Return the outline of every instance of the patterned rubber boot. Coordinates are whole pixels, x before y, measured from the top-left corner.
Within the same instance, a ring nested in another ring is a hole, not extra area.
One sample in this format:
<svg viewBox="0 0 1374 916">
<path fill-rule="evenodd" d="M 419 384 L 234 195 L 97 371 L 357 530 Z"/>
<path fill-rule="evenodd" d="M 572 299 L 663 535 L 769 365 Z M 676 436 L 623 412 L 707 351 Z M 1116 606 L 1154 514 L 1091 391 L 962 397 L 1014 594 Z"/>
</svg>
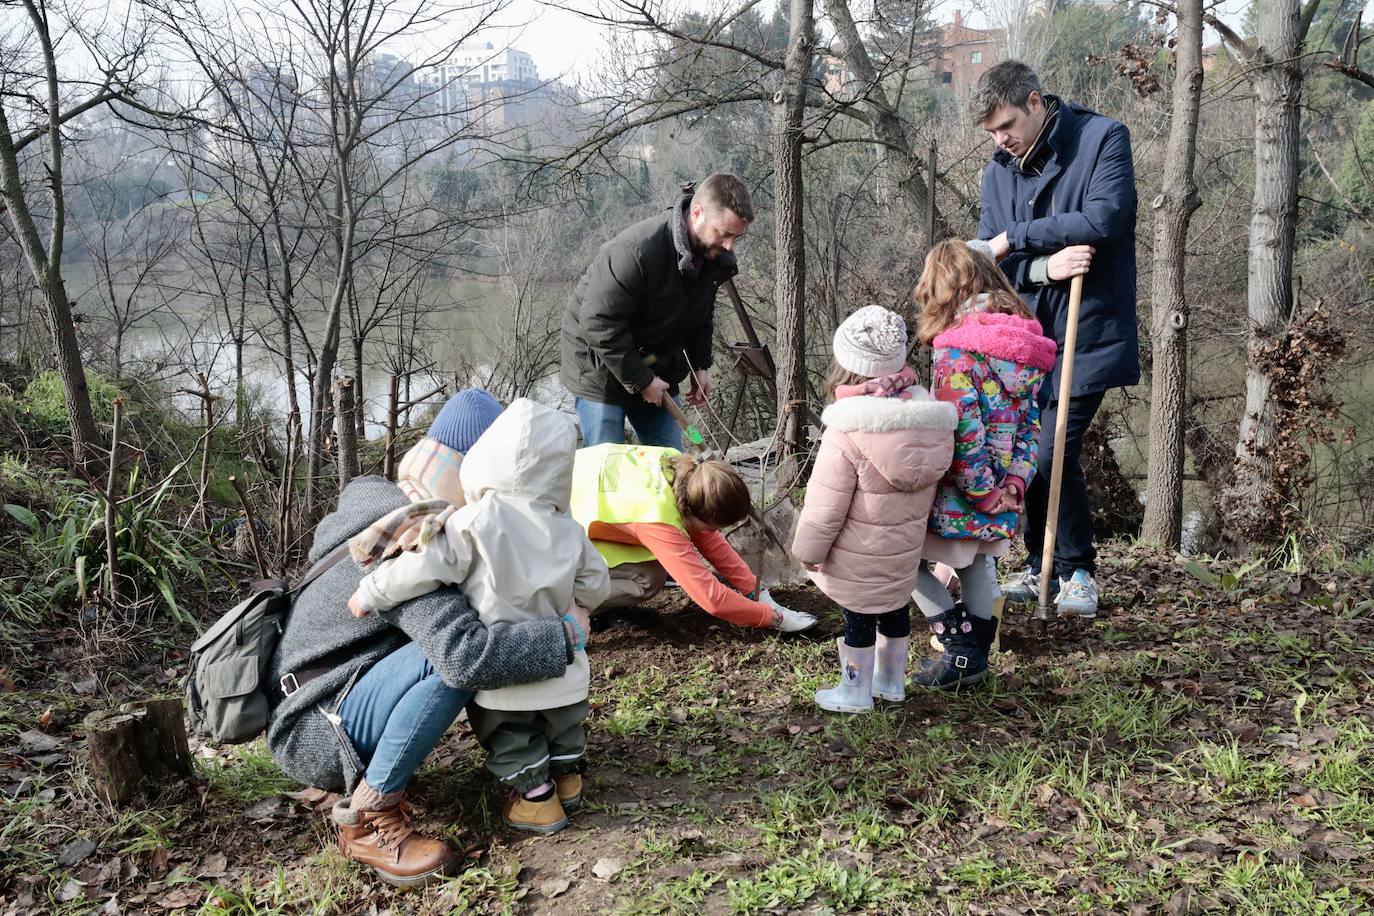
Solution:
<svg viewBox="0 0 1374 916">
<path fill-rule="evenodd" d="M 978 683 L 985 678 L 988 672 L 987 649 L 996 635 L 997 625 L 995 620 L 986 621 L 972 617 L 962 603 L 956 603 L 954 608 L 929 621 L 932 632 L 941 639 L 943 649 L 940 657 L 922 666 L 912 679 L 912 685 L 928 689 L 955 690 Z"/>
</svg>

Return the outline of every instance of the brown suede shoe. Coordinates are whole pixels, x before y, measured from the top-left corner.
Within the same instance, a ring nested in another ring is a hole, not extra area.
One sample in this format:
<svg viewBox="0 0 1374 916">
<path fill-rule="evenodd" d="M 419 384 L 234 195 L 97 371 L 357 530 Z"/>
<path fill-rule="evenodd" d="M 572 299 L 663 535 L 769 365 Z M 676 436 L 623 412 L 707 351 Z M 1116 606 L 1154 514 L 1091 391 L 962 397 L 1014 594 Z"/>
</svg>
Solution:
<svg viewBox="0 0 1374 916">
<path fill-rule="evenodd" d="M 353 811 L 346 799 L 335 806 L 333 814 L 339 830 L 339 849 L 345 857 L 370 868 L 389 884 L 401 887 L 420 887 L 452 871 L 459 860 L 447 843 L 418 834 L 411 825 L 411 808 L 405 801 L 392 808 L 372 811 Z"/>
<path fill-rule="evenodd" d="M 541 834 L 553 834 L 568 825 L 568 819 L 556 793 L 551 791 L 546 799 L 539 801 L 527 799 L 517 792 L 513 792 L 503 806 L 503 822 L 510 828 Z"/>
<path fill-rule="evenodd" d="M 554 777 L 556 795 L 565 813 L 575 810 L 581 805 L 582 797 L 583 780 L 581 774 L 573 773 Z"/>
</svg>

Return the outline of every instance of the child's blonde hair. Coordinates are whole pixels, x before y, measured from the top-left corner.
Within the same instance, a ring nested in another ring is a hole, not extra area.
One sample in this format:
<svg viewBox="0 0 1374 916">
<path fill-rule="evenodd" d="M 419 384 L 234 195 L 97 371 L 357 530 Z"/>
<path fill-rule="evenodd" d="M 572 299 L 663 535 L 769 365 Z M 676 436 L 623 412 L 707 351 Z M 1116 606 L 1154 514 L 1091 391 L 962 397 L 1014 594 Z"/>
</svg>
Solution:
<svg viewBox="0 0 1374 916">
<path fill-rule="evenodd" d="M 748 517 L 751 506 L 751 498 L 746 484 L 728 464 L 719 460 L 701 461 L 689 455 L 678 455 L 672 461 L 674 474 L 672 484 L 678 508 L 684 519 L 690 517 L 715 527 L 724 527 L 738 523 Z"/>
<path fill-rule="evenodd" d="M 914 301 L 921 310 L 919 317 L 919 337 L 928 345 L 941 333 L 958 322 L 962 304 L 980 294 L 988 295 L 985 311 L 1007 313 L 1026 318 L 1034 317 L 995 262 L 984 254 L 975 251 L 962 241 L 950 239 L 937 243 L 927 255 L 921 276 L 914 293 Z"/>
</svg>

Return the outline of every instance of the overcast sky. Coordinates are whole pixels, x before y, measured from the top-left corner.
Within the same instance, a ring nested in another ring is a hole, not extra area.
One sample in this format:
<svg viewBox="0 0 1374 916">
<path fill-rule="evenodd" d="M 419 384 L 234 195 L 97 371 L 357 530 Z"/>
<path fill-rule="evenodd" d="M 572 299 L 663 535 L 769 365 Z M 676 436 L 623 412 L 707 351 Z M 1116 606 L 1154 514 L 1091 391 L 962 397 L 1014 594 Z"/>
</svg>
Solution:
<svg viewBox="0 0 1374 916">
<path fill-rule="evenodd" d="M 593 70 L 604 49 L 604 28 L 563 9 L 543 5 L 536 0 L 515 0 L 506 18 L 506 22 L 523 24 L 521 28 L 493 34 L 491 40 L 499 45 L 503 40 L 533 55 L 542 78 L 548 78 L 571 72 L 585 74 Z M 936 5 L 936 20 L 943 22 L 951 21 L 956 10 L 961 10 L 966 20 L 976 28 L 986 23 L 977 0 L 941 0 Z M 1238 27 L 1251 0 L 1220 0 L 1215 10 L 1225 21 Z M 563 5 L 590 8 L 594 0 L 569 0 Z M 693 3 L 688 0 L 682 4 L 685 9 L 695 5 L 705 8 L 712 6 L 709 2 Z M 1204 41 L 1216 40 L 1210 33 Z"/>
</svg>

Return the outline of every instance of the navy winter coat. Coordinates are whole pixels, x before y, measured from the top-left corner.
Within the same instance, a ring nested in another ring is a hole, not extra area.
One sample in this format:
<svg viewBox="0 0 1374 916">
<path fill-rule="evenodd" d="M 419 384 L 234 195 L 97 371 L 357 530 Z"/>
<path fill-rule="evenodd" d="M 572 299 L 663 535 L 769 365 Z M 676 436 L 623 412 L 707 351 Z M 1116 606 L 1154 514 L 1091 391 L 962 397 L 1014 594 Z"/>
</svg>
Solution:
<svg viewBox="0 0 1374 916">
<path fill-rule="evenodd" d="M 1011 250 L 1000 265 L 1038 317 L 1047 336 L 1055 340 L 1060 350 L 1053 373 L 1041 388 L 1042 403 L 1057 401 L 1070 286 L 1068 281 L 1037 285 L 1030 280 L 1030 261 L 1072 245 L 1089 244 L 1096 248 L 1090 270 L 1084 279 L 1072 391 L 1077 396 L 1135 384 L 1140 380 L 1136 311 L 1135 228 L 1137 205 L 1129 132 L 1122 123 L 1046 95 L 1046 103 L 1060 102 L 1060 113 L 1048 136 L 1049 156 L 1040 175 L 1023 174 L 1005 151 L 999 149 L 983 173 L 979 238 L 991 239 L 1006 230 Z"/>
</svg>

